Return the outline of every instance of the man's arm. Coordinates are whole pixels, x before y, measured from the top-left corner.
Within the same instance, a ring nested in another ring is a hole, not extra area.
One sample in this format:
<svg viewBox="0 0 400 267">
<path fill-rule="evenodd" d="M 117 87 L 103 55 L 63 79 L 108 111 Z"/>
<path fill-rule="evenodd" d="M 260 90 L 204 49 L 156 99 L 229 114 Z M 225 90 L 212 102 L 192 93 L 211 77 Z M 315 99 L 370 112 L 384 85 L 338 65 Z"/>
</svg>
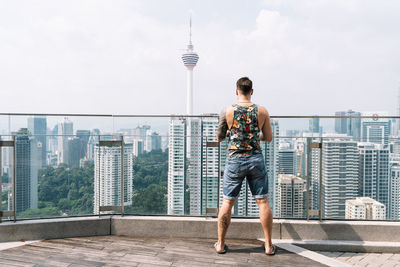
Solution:
<svg viewBox="0 0 400 267">
<path fill-rule="evenodd" d="M 220 114 L 218 128 L 217 134 L 217 138 L 218 142 L 223 142 L 221 141 L 225 140 L 227 134 L 228 126 L 226 118 L 226 108 L 224 108 L 221 112 Z"/>
<path fill-rule="evenodd" d="M 263 115 L 265 118 L 264 123 L 261 130 L 262 130 L 260 137 L 261 141 L 271 142 L 273 137 L 272 134 L 272 130 L 270 121 L 270 117 L 268 111 L 264 108 L 262 109 Z"/>
</svg>

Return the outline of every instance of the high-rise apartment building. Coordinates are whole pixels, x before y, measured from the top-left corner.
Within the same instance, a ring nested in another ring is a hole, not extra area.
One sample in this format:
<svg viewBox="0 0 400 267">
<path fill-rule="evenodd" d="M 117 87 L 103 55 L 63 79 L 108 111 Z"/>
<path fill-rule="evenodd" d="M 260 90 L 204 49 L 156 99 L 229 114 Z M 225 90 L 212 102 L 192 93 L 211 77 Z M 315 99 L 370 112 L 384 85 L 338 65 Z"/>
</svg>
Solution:
<svg viewBox="0 0 400 267">
<path fill-rule="evenodd" d="M 318 118 L 310 118 L 309 121 L 309 132 L 315 133 L 319 133 L 320 131 L 320 119 Z"/>
<path fill-rule="evenodd" d="M 336 113 L 335 111 L 335 116 L 340 117 L 338 118 L 335 118 L 335 131 L 336 133 L 345 134 L 347 133 L 347 120 L 346 118 L 339 118 L 341 117 L 346 116 L 346 112 L 344 111 L 337 111 Z"/>
<path fill-rule="evenodd" d="M 80 165 L 80 160 L 84 158 L 85 152 L 83 144 L 81 139 L 77 137 L 71 137 L 67 139 L 67 150 L 64 152 L 68 154 L 66 158 L 67 158 L 67 162 L 65 162 L 70 168 L 79 167 Z"/>
<path fill-rule="evenodd" d="M 29 132 L 26 128 L 22 128 L 16 133 L 16 141 L 15 145 L 16 153 L 16 173 L 15 177 L 16 181 L 16 212 L 18 213 L 26 210 L 27 209 L 33 209 L 37 208 L 38 196 L 38 172 L 42 165 L 41 161 L 42 157 L 42 151 L 41 142 L 31 137 Z"/>
<path fill-rule="evenodd" d="M 285 149 L 283 150 L 279 150 L 279 173 L 282 174 L 289 174 L 296 175 L 297 171 L 297 151 L 293 149 Z"/>
<path fill-rule="evenodd" d="M 356 199 L 346 200 L 346 204 L 345 219 L 373 220 L 386 220 L 386 209 L 385 205 L 371 198 L 367 197 L 357 197 Z"/>
<path fill-rule="evenodd" d="M 41 143 L 41 149 L 42 153 L 41 158 L 42 168 L 46 167 L 47 159 L 47 122 L 46 117 L 41 117 L 36 116 L 28 118 L 28 129 L 29 131 L 37 141 Z"/>
<path fill-rule="evenodd" d="M 290 174 L 279 174 L 278 183 L 278 205 L 277 216 L 281 218 L 302 218 L 304 214 L 304 210 L 303 206 L 304 200 L 305 180 Z"/>
<path fill-rule="evenodd" d="M 68 118 L 64 118 L 64 121 L 60 122 L 58 125 L 58 164 L 68 164 L 68 138 L 72 137 L 73 133 L 73 124 Z"/>
<path fill-rule="evenodd" d="M 389 170 L 390 174 L 389 197 L 389 214 L 388 218 L 392 220 L 399 220 L 400 218 L 400 161 L 395 161 L 397 162 L 392 162 L 391 161 Z"/>
<path fill-rule="evenodd" d="M 186 164 L 187 166 L 186 157 L 186 120 L 183 120 L 177 117 L 172 117 L 169 122 L 168 167 L 168 215 L 181 215 L 185 214 L 185 207 L 186 177 Z"/>
<path fill-rule="evenodd" d="M 94 167 L 95 171 L 94 178 L 94 212 L 96 215 L 99 211 L 99 206 L 120 206 L 121 204 L 122 189 L 121 182 L 121 160 L 124 160 L 124 205 L 132 205 L 133 189 L 133 148 L 132 144 L 124 144 L 124 152 L 121 151 L 121 147 L 109 147 L 96 145 L 94 151 Z"/>
<path fill-rule="evenodd" d="M 359 143 L 358 146 L 360 156 L 359 157 L 360 161 L 359 166 L 359 196 L 372 198 L 383 204 L 390 210 L 389 203 L 389 150 L 387 145 L 376 144 L 372 143 Z"/>
<path fill-rule="evenodd" d="M 349 199 L 354 199 L 358 194 L 359 155 L 358 151 L 357 142 L 337 139 L 332 139 L 323 142 L 322 153 L 322 213 L 325 218 L 345 218 L 345 201 Z"/>
<path fill-rule="evenodd" d="M 359 141 L 359 139 L 361 136 L 361 118 L 359 118 L 361 115 L 361 113 L 356 111 L 350 110 L 348 110 L 346 115 L 349 116 L 355 116 L 352 118 L 348 118 L 347 121 L 347 135 L 356 138 L 356 141 Z"/>
<path fill-rule="evenodd" d="M 201 148 L 201 156 L 197 159 L 201 165 L 201 198 L 202 214 L 206 214 L 206 208 L 217 208 L 219 199 L 218 194 L 219 174 L 220 168 L 219 151 L 218 147 L 208 147 L 207 143 L 211 142 L 215 142 L 218 140 L 216 138 L 218 126 L 218 118 L 208 118 L 206 117 L 201 120 Z M 191 208 L 199 203 L 196 199 L 191 199 Z M 191 164 L 194 159 L 191 156 L 190 160 Z M 198 154 L 192 151 L 192 155 Z M 189 175 L 189 179 L 191 179 L 193 175 Z M 196 145 L 192 146 L 192 148 L 197 146 Z"/>
<path fill-rule="evenodd" d="M 388 144 L 388 139 L 390 131 L 390 126 L 389 119 L 385 118 L 380 118 L 380 116 L 386 116 L 389 114 L 386 112 L 365 112 L 362 116 L 372 116 L 372 118 L 363 118 L 361 122 L 361 138 L 363 142 L 368 142 L 380 144 Z"/>
<path fill-rule="evenodd" d="M 354 116 L 355 118 L 335 118 L 335 132 L 341 134 L 345 134 L 356 138 L 360 138 L 361 128 L 361 118 L 356 118 L 360 116 L 362 115 L 360 114 L 362 113 L 351 110 L 347 110 L 349 111 L 341 111 L 335 112 L 335 116 L 341 117 L 346 116 Z"/>
<path fill-rule="evenodd" d="M 156 132 L 151 130 L 147 130 L 145 139 L 144 148 L 145 151 L 149 152 L 153 150 L 160 150 L 161 148 L 161 136 Z"/>
<path fill-rule="evenodd" d="M 95 147 L 98 143 L 100 132 L 100 130 L 98 129 L 94 129 L 90 132 L 90 136 L 88 141 L 87 150 L 87 159 L 89 160 L 93 160 L 94 158 L 94 151 Z"/>
<path fill-rule="evenodd" d="M 81 146 L 82 158 L 88 158 L 88 157 L 87 153 L 89 140 L 91 136 L 90 130 L 77 130 L 76 133 L 76 137 L 79 138 Z"/>
</svg>

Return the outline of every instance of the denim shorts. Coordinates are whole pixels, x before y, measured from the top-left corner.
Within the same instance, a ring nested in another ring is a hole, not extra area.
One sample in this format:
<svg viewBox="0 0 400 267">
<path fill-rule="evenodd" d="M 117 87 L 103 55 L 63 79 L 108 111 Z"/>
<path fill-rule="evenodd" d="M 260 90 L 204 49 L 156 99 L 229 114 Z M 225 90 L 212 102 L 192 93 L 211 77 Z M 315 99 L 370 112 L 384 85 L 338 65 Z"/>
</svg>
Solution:
<svg viewBox="0 0 400 267">
<path fill-rule="evenodd" d="M 268 191 L 268 179 L 263 156 L 261 153 L 248 156 L 238 157 L 240 158 L 227 159 L 223 176 L 223 190 L 224 198 L 229 200 L 233 200 L 237 198 L 240 192 L 241 186 L 244 178 L 246 178 L 251 192 L 254 198 L 259 199 L 263 199 L 267 197 Z"/>
</svg>

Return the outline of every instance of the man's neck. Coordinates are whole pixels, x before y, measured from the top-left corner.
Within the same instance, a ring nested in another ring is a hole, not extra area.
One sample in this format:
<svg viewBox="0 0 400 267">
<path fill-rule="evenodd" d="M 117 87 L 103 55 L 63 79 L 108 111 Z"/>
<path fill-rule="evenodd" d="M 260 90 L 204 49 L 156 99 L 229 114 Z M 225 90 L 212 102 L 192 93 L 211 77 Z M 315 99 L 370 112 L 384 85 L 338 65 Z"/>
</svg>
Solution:
<svg viewBox="0 0 400 267">
<path fill-rule="evenodd" d="M 238 98 L 238 103 L 251 103 L 251 96 L 247 96 L 239 95 Z"/>
</svg>

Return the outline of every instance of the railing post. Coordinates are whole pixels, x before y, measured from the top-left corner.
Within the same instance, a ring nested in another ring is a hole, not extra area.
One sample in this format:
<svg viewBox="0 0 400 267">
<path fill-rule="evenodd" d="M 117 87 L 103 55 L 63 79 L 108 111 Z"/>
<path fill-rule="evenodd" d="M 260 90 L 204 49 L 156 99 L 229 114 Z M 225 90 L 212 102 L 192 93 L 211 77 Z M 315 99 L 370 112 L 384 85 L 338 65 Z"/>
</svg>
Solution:
<svg viewBox="0 0 400 267">
<path fill-rule="evenodd" d="M 124 163 L 125 159 L 124 146 L 124 139 L 122 135 L 121 138 L 121 216 L 124 216 L 124 180 Z"/>
<path fill-rule="evenodd" d="M 14 218 L 14 222 L 16 222 L 16 173 L 17 170 L 16 165 L 17 164 L 16 157 L 16 148 L 17 150 L 16 141 L 16 137 L 17 136 L 13 135 L 13 142 L 14 146 L 13 153 L 13 206 Z"/>
<path fill-rule="evenodd" d="M 98 165 L 97 169 L 98 169 L 98 202 L 98 215 L 100 216 L 101 197 L 101 189 L 100 191 L 101 186 L 100 177 L 101 179 L 100 170 L 101 172 L 100 160 L 101 152 L 100 139 L 100 135 L 98 135 L 98 143 L 99 141 L 98 150 L 98 154 L 97 152 L 98 160 L 97 165 Z"/>
<path fill-rule="evenodd" d="M 321 199 L 322 193 L 322 136 L 320 139 L 321 141 L 317 143 L 313 142 L 312 141 L 313 137 L 307 137 L 307 170 L 306 193 L 306 213 L 307 221 L 309 220 L 310 216 L 319 216 L 319 220 L 322 220 L 322 197 Z M 315 209 L 311 210 L 310 207 L 310 193 L 312 170 L 311 172 L 312 156 L 312 151 L 313 147 L 315 149 L 320 149 L 319 157 L 319 201 L 320 205 L 318 210 Z"/>
<path fill-rule="evenodd" d="M 322 221 L 322 181 L 323 173 L 322 166 L 323 154 L 322 156 L 323 150 L 323 139 L 321 136 L 320 141 L 320 151 L 319 156 L 320 160 L 319 161 L 320 165 L 319 182 L 319 220 Z"/>
<path fill-rule="evenodd" d="M 306 164 L 306 216 L 308 222 L 310 216 L 309 212 L 310 208 L 310 186 L 311 166 L 311 138 L 309 137 L 307 137 L 306 148 L 307 153 L 306 154 L 307 159 Z"/>
</svg>

